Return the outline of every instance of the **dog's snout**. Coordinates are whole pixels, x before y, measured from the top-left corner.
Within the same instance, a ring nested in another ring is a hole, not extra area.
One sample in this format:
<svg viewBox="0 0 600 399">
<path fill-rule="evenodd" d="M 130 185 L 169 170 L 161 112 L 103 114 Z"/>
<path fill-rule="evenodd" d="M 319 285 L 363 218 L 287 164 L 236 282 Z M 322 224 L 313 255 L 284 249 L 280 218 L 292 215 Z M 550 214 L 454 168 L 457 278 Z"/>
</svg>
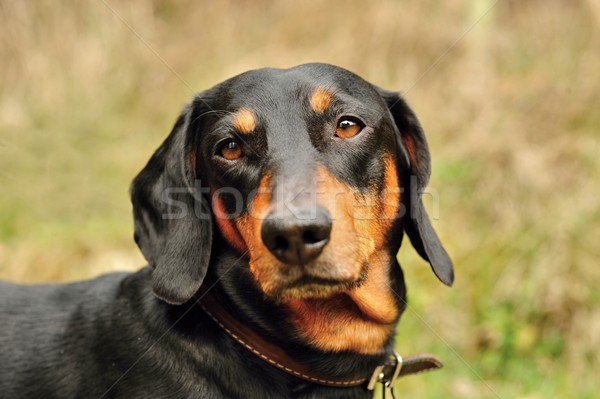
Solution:
<svg viewBox="0 0 600 399">
<path fill-rule="evenodd" d="M 261 235 L 263 242 L 270 252 L 283 262 L 289 264 L 305 264 L 317 258 L 329 241 L 332 227 L 332 220 L 328 211 L 320 207 L 302 210 L 293 215 L 289 213 L 284 214 L 277 212 L 272 213 L 262 222 Z"/>
</svg>

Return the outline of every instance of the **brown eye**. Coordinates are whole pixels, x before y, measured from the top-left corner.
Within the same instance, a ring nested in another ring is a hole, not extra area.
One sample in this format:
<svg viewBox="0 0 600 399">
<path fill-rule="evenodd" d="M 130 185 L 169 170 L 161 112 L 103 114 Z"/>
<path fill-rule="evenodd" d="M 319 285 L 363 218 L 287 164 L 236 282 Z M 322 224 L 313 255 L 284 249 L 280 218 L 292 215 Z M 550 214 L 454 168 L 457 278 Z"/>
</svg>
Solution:
<svg viewBox="0 0 600 399">
<path fill-rule="evenodd" d="M 349 119 L 342 119 L 338 124 L 336 131 L 336 135 L 341 138 L 350 138 L 356 136 L 362 129 L 364 127 L 357 122 Z"/>
<path fill-rule="evenodd" d="M 221 156 L 227 160 L 235 160 L 239 158 L 243 155 L 241 148 L 237 142 L 233 141 L 228 141 L 221 146 L 219 153 Z"/>
</svg>

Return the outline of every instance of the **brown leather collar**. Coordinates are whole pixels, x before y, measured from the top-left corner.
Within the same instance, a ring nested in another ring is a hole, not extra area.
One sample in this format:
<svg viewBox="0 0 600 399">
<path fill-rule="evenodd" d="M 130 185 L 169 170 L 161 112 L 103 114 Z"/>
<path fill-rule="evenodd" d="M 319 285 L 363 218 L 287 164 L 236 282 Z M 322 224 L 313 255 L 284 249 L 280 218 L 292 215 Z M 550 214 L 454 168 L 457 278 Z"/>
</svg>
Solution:
<svg viewBox="0 0 600 399">
<path fill-rule="evenodd" d="M 438 369 L 444 365 L 435 355 L 425 354 L 414 355 L 402 358 L 395 353 L 390 355 L 389 360 L 362 378 L 352 379 L 333 379 L 321 376 L 291 357 L 281 348 L 266 341 L 252 330 L 231 315 L 216 299 L 210 292 L 210 288 L 202 286 L 196 296 L 198 304 L 213 321 L 237 342 L 255 355 L 277 368 L 306 381 L 330 387 L 350 387 L 359 386 L 368 383 L 368 389 L 373 389 L 374 385 L 379 382 L 387 386 L 391 386 L 397 377 Z"/>
</svg>

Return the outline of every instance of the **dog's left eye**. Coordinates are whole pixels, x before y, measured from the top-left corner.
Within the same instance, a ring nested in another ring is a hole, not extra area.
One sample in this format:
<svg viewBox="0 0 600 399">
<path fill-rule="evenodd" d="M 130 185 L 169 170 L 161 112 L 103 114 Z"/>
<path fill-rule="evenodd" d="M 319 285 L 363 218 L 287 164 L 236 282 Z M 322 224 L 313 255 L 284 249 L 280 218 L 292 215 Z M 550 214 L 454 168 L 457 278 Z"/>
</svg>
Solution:
<svg viewBox="0 0 600 399">
<path fill-rule="evenodd" d="M 239 144 L 233 140 L 229 140 L 220 146 L 218 153 L 219 155 L 227 160 L 234 160 L 238 159 L 243 156 L 242 150 Z"/>
<path fill-rule="evenodd" d="M 336 136 L 343 138 L 350 138 L 356 136 L 363 129 L 364 125 L 357 121 L 353 119 L 347 118 L 343 118 L 338 124 L 336 131 Z"/>
</svg>

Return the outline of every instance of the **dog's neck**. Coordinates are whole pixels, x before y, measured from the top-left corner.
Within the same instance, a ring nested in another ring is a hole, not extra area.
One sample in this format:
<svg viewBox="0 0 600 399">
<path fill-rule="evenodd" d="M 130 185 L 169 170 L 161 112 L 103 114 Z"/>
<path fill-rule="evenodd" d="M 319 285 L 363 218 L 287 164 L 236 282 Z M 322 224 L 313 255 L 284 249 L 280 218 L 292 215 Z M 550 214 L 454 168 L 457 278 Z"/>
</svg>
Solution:
<svg viewBox="0 0 600 399">
<path fill-rule="evenodd" d="M 416 355 L 403 358 L 393 351 L 392 334 L 378 352 L 373 354 L 363 354 L 350 351 L 326 353 L 295 337 L 291 323 L 285 324 L 285 313 L 278 304 L 270 301 L 265 297 L 261 300 L 255 300 L 261 297 L 243 276 L 237 275 L 237 279 L 232 279 L 222 274 L 220 279 L 215 280 L 215 275 L 209 277 L 197 293 L 194 300 L 207 316 L 227 335 L 259 359 L 287 374 L 309 383 L 325 386 L 343 388 L 360 387 L 372 390 L 377 382 L 382 383 L 386 387 L 392 386 L 397 377 L 442 368 L 442 363 L 434 355 Z M 236 269 L 233 274 L 237 271 L 248 269 Z M 230 259 L 226 264 L 232 264 Z"/>
<path fill-rule="evenodd" d="M 302 365 L 323 375 L 338 379 L 350 379 L 362 376 L 384 361 L 393 348 L 393 327 L 386 330 L 385 339 L 379 341 L 378 346 L 369 348 L 368 354 L 360 350 L 324 350 L 316 346 L 299 333 L 292 319 L 295 315 L 290 312 L 289 305 L 274 300 L 265 296 L 253 281 L 245 259 L 233 251 L 223 253 L 213 259 L 215 263 L 204 286 L 214 286 L 211 291 L 216 300 L 234 317 L 263 339 L 285 349 L 286 354 Z M 393 259 L 389 265 L 392 272 L 392 289 L 399 295 L 394 326 L 404 309 L 405 297 L 404 281 L 401 270 Z M 313 300 L 312 304 L 318 307 L 318 300 Z M 357 319 L 364 316 L 356 314 Z"/>
<path fill-rule="evenodd" d="M 282 371 L 308 382 L 331 387 L 348 387 L 364 385 L 369 379 L 366 374 L 350 378 L 330 377 L 313 370 L 291 356 L 281 347 L 264 339 L 251 328 L 239 320 L 234 316 L 216 299 L 211 291 L 212 286 L 202 286 L 196 295 L 196 302 L 209 317 L 224 331 L 239 344 L 259 358 Z"/>
</svg>

